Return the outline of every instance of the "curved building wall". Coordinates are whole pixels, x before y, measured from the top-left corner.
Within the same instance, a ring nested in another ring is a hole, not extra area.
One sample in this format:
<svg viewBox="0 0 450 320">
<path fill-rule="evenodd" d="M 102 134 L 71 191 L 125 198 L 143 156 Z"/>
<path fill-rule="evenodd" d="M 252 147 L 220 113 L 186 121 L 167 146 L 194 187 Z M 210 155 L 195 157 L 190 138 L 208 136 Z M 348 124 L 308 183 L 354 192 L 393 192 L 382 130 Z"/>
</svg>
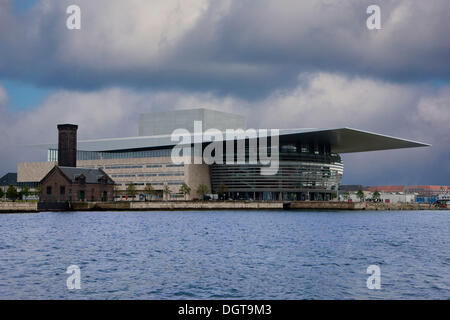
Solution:
<svg viewBox="0 0 450 320">
<path fill-rule="evenodd" d="M 231 197 L 236 199 L 275 200 L 329 200 L 336 194 L 342 179 L 343 171 L 343 163 L 338 155 L 331 156 L 295 155 L 290 154 L 288 155 L 281 155 L 278 174 L 270 176 L 261 175 L 261 165 L 229 165 L 225 164 L 221 165 L 216 164 L 211 166 L 211 182 L 212 188 L 216 193 L 223 185 Z"/>
</svg>

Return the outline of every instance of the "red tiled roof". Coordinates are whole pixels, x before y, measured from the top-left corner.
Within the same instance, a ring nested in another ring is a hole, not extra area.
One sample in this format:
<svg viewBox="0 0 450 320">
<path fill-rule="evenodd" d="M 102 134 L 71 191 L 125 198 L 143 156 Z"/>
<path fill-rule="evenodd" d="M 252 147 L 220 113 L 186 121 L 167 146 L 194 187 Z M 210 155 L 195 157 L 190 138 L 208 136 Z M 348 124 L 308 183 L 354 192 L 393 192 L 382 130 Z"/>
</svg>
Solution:
<svg viewBox="0 0 450 320">
<path fill-rule="evenodd" d="M 427 185 L 417 185 L 413 186 L 369 186 L 364 189 L 373 193 L 376 189 L 380 192 L 394 193 L 399 192 L 423 193 L 440 193 L 444 192 L 446 193 L 450 193 L 450 186 Z"/>
<path fill-rule="evenodd" d="M 411 191 L 415 190 L 434 191 L 440 192 L 445 191 L 450 191 L 450 186 L 446 186 L 430 185 L 423 185 L 419 186 L 415 185 L 417 186 L 408 186 L 407 189 Z"/>
<path fill-rule="evenodd" d="M 367 190 L 373 192 L 377 190 L 380 192 L 402 192 L 405 190 L 405 186 L 401 185 L 403 186 L 373 186 L 367 187 Z"/>
</svg>

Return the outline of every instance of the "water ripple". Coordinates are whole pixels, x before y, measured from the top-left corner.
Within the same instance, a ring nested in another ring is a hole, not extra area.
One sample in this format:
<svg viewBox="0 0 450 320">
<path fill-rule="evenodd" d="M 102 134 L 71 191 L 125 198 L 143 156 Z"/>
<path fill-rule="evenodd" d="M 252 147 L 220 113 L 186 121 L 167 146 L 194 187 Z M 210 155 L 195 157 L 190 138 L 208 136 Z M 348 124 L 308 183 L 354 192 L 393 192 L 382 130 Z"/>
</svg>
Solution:
<svg viewBox="0 0 450 320">
<path fill-rule="evenodd" d="M 434 211 L 345 212 L 240 211 L 190 212 L 131 212 L 43 213 L 31 215 L 0 215 L 0 299 L 450 299 L 449 222 L 448 212 Z M 370 290 L 366 288 L 367 266 L 377 264 L 381 268 L 382 290 Z M 81 290 L 68 290 L 66 268 L 71 265 L 78 265 L 81 269 Z"/>
</svg>

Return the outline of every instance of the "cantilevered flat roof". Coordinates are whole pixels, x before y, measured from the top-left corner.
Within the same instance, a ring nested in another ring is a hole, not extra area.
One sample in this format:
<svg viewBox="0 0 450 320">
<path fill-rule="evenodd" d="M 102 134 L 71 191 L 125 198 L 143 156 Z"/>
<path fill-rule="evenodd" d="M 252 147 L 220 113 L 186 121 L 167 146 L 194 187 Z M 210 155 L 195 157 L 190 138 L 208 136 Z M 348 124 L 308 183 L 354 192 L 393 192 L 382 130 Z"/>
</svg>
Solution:
<svg viewBox="0 0 450 320">
<path fill-rule="evenodd" d="M 320 142 L 326 142 L 330 143 L 332 153 L 348 153 L 374 151 L 383 150 L 408 148 L 423 147 L 431 146 L 430 144 L 375 133 L 351 128 L 338 128 L 336 129 L 314 129 L 310 131 L 287 133 L 283 130 L 280 130 L 280 141 L 286 142 L 290 141 L 294 142 L 298 140 L 316 140 Z"/>
<path fill-rule="evenodd" d="M 431 146 L 425 143 L 379 134 L 366 131 L 349 128 L 336 128 L 334 129 L 279 129 L 279 134 L 280 144 L 293 143 L 300 141 L 305 142 L 316 141 L 320 143 L 330 143 L 332 153 L 348 153 L 395 149 L 421 147 Z M 159 135 L 157 136 L 143 136 L 119 138 L 88 140 L 79 140 L 77 146 L 78 150 L 87 151 L 114 151 L 153 148 L 170 147 L 176 145 L 178 142 L 171 142 L 171 135 Z M 57 149 L 57 144 L 46 144 L 38 146 L 47 149 Z M 227 140 L 225 136 L 223 140 Z"/>
</svg>

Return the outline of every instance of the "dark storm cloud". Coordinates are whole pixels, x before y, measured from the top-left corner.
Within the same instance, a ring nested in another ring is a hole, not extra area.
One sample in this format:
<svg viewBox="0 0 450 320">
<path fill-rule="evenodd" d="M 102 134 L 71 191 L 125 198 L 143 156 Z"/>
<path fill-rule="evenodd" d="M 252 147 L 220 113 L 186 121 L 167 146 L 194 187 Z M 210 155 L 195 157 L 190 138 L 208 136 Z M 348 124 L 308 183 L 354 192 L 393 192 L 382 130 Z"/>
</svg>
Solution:
<svg viewBox="0 0 450 320">
<path fill-rule="evenodd" d="M 51 86 L 86 89 L 116 85 L 158 89 L 174 88 L 205 90 L 242 95 L 268 94 L 275 88 L 295 86 L 298 73 L 324 71 L 382 78 L 397 81 L 420 81 L 433 79 L 450 80 L 450 48 L 449 1 L 389 0 L 377 1 L 381 8 L 382 30 L 369 31 L 366 27 L 366 9 L 373 1 L 350 0 L 342 1 L 209 1 L 203 0 L 179 1 L 129 1 L 83 0 L 77 1 L 82 10 L 82 31 L 68 31 L 65 27 L 65 8 L 74 1 L 41 1 L 27 14 L 15 14 L 11 8 L 11 1 L 4 1 L 0 6 L 0 75 Z"/>
<path fill-rule="evenodd" d="M 66 8 L 73 0 L 40 0 L 27 12 L 13 12 L 11 0 L 0 0 L 0 78 L 10 78 L 56 89 L 34 109 L 15 113 L 8 102 L 7 94 L 0 84 L 0 131 L 3 138 L 0 142 L 0 170 L 14 171 L 19 161 L 45 160 L 45 152 L 18 147 L 31 143 L 43 143 L 55 140 L 55 123 L 70 122 L 80 124 L 80 139 L 132 136 L 136 134 L 136 122 L 138 113 L 173 109 L 203 107 L 245 114 L 251 127 L 291 128 L 312 127 L 352 127 L 432 143 L 430 148 L 345 155 L 344 182 L 365 184 L 430 183 L 448 184 L 450 180 L 450 130 L 450 75 L 449 0 L 437 0 L 430 2 L 415 0 L 274 1 L 140 0 L 76 0 L 82 9 L 82 31 L 68 31 L 65 26 Z M 380 4 L 383 30 L 369 31 L 366 27 L 366 9 L 369 4 Z M 432 86 L 433 81 L 441 84 L 439 88 Z"/>
</svg>

